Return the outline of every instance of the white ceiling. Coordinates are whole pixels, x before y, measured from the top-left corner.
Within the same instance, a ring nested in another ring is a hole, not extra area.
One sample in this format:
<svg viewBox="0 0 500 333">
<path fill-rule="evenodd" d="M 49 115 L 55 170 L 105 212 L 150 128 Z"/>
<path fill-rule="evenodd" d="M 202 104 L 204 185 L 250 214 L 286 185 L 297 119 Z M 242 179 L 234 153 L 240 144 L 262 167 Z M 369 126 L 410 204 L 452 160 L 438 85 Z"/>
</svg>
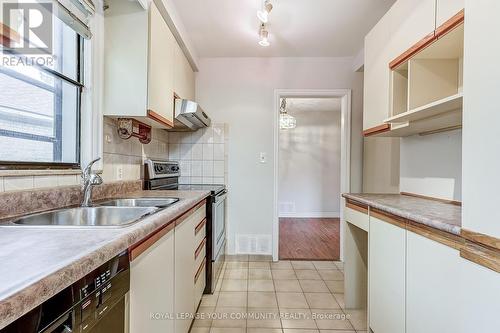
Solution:
<svg viewBox="0 0 500 333">
<path fill-rule="evenodd" d="M 265 48 L 258 45 L 258 35 L 259 21 L 255 13 L 261 7 L 262 0 L 172 0 L 191 40 L 200 57 L 258 57 L 262 56 L 297 57 L 330 57 L 353 56 L 362 48 L 364 37 L 396 0 L 272 0 L 274 7 L 270 15 L 268 24 L 271 46 Z"/>
<path fill-rule="evenodd" d="M 291 114 L 314 111 L 315 112 L 341 112 L 341 98 L 287 98 L 287 112 Z"/>
</svg>

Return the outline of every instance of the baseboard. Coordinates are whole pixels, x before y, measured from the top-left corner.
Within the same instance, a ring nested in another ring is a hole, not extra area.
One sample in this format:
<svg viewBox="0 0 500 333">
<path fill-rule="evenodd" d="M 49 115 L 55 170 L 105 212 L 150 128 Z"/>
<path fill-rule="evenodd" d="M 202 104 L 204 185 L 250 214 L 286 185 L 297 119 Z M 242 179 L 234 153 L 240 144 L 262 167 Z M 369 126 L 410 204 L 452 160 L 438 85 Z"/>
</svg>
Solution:
<svg viewBox="0 0 500 333">
<path fill-rule="evenodd" d="M 301 212 L 299 213 L 280 213 L 279 216 L 281 218 L 339 218 L 340 216 L 340 212 Z"/>
</svg>

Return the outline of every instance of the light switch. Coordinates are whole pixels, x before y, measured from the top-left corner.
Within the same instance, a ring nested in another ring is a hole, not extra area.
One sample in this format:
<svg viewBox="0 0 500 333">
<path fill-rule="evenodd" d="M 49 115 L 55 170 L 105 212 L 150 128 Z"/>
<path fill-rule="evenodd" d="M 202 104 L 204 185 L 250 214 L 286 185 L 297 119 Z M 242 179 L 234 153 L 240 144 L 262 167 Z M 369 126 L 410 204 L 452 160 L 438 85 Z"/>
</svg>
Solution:
<svg viewBox="0 0 500 333">
<path fill-rule="evenodd" d="M 267 163 L 267 154 L 265 152 L 261 152 L 260 155 L 260 163 Z"/>
</svg>

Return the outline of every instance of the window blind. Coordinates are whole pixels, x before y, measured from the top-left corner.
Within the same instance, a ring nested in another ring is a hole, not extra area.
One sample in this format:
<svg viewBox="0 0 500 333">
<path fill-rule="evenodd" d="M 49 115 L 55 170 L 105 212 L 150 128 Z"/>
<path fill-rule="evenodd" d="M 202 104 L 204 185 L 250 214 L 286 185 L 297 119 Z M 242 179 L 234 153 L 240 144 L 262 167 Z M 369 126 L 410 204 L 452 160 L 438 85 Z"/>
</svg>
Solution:
<svg viewBox="0 0 500 333">
<path fill-rule="evenodd" d="M 73 29 L 80 35 L 89 40 L 92 36 L 89 26 L 89 22 L 95 11 L 94 1 L 90 0 L 54 0 L 54 14 L 65 23 Z"/>
</svg>

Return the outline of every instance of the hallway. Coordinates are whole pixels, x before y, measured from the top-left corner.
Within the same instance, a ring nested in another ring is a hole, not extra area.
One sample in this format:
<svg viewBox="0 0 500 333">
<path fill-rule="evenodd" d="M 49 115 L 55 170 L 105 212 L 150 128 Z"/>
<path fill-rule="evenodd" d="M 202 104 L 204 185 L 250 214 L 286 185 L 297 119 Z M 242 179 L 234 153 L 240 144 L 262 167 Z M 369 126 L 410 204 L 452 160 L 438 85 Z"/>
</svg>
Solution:
<svg viewBox="0 0 500 333">
<path fill-rule="evenodd" d="M 279 243 L 279 260 L 339 260 L 340 250 L 340 223 L 339 218 L 280 218 Z"/>
</svg>

